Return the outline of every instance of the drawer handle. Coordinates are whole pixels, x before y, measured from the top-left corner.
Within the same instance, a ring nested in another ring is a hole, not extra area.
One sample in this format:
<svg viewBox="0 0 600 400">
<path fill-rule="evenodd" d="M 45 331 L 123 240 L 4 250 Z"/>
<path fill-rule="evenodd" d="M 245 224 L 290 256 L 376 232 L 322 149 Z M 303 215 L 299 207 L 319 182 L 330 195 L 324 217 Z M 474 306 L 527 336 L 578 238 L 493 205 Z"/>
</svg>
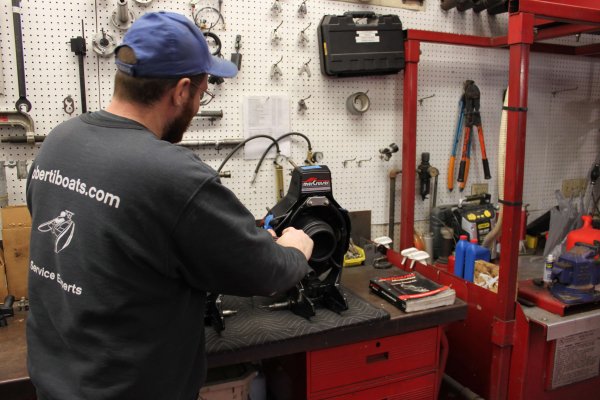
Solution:
<svg viewBox="0 0 600 400">
<path fill-rule="evenodd" d="M 366 363 L 369 364 L 383 361 L 387 361 L 389 358 L 389 352 L 385 352 L 381 353 L 370 355 L 366 357 Z"/>
</svg>

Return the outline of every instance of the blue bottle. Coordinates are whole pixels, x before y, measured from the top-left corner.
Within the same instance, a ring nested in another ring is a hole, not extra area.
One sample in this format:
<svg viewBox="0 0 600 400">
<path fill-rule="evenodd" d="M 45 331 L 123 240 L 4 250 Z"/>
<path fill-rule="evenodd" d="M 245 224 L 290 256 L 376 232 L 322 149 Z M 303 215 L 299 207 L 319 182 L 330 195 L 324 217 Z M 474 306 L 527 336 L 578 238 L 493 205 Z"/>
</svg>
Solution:
<svg viewBox="0 0 600 400">
<path fill-rule="evenodd" d="M 465 260 L 464 279 L 473 282 L 474 278 L 474 264 L 476 260 L 481 260 L 490 261 L 490 251 L 486 248 L 479 245 L 477 239 L 472 239 L 468 245 L 465 251 Z"/>
<path fill-rule="evenodd" d="M 467 240 L 467 235 L 461 235 L 455 247 L 455 259 L 454 274 L 459 277 L 464 278 L 465 257 L 466 253 L 465 255 L 466 247 L 470 244 Z"/>
</svg>

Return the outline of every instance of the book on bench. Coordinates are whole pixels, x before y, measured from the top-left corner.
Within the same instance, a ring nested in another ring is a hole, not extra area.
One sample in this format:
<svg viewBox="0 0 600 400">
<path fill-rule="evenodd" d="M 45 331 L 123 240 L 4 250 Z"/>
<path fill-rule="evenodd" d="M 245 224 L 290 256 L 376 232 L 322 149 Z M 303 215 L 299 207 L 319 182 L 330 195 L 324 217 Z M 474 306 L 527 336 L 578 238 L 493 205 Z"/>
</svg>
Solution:
<svg viewBox="0 0 600 400">
<path fill-rule="evenodd" d="M 371 279 L 369 285 L 371 290 L 378 295 L 402 310 L 406 312 L 413 312 L 448 305 L 454 304 L 456 294 L 454 290 L 448 286 L 441 285 L 427 278 L 416 272 L 412 272 L 396 275 Z"/>
</svg>

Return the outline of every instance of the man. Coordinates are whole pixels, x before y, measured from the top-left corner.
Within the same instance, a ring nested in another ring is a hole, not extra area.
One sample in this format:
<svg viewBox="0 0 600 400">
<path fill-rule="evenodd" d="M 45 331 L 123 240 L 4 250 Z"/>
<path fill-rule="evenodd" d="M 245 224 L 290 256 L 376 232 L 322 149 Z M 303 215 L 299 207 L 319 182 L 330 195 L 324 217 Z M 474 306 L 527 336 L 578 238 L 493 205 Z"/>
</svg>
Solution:
<svg viewBox="0 0 600 400">
<path fill-rule="evenodd" d="M 234 64 L 212 57 L 202 34 L 188 18 L 174 13 L 148 13 L 134 23 L 116 52 L 117 71 L 113 98 L 106 110 L 80 116 L 59 125 L 49 134 L 32 167 L 27 186 L 27 202 L 32 215 L 30 277 L 30 311 L 27 328 L 29 372 L 40 399 L 194 399 L 205 376 L 204 333 L 203 319 L 207 292 L 246 296 L 267 295 L 289 289 L 307 273 L 313 242 L 306 234 L 290 227 L 276 242 L 267 231 L 255 227 L 253 216 L 228 189 L 222 186 L 215 172 L 187 149 L 171 144 L 179 141 L 196 112 L 207 85 L 207 74 L 231 78 L 237 71 Z"/>
</svg>

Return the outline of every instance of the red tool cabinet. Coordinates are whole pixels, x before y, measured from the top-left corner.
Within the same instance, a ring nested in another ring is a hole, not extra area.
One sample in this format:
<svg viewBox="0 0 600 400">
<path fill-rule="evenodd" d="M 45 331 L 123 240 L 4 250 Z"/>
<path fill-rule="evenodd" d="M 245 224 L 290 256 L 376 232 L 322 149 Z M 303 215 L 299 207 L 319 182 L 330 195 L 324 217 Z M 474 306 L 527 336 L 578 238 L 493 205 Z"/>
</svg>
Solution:
<svg viewBox="0 0 600 400">
<path fill-rule="evenodd" d="M 368 399 L 372 400 L 385 399 L 435 399 L 441 372 L 439 367 L 440 341 L 441 328 L 435 327 L 428 329 L 341 346 L 306 353 L 307 391 L 306 398 L 310 400 L 333 399 Z"/>
</svg>

